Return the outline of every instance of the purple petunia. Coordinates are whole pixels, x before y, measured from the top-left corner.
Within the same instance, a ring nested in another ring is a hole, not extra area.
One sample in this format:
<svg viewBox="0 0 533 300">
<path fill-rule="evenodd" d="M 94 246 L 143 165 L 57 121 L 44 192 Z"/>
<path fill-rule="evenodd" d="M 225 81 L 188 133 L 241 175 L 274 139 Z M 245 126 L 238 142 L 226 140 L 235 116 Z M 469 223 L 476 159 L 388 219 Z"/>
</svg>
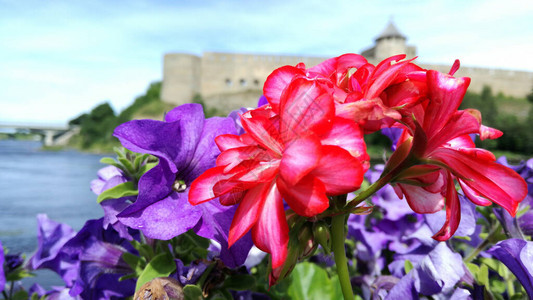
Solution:
<svg viewBox="0 0 533 300">
<path fill-rule="evenodd" d="M 520 239 L 507 239 L 499 242 L 487 251 L 490 254 L 507 266 L 520 282 L 528 294 L 530 298 L 533 298 L 533 267 L 532 263 L 533 259 L 533 242 Z"/>
<path fill-rule="evenodd" d="M 224 134 L 236 134 L 235 122 L 229 118 L 216 117 L 205 119 L 201 104 L 184 104 L 170 111 L 165 117 L 165 121 L 147 120 L 134 120 L 116 127 L 114 134 L 125 148 L 135 152 L 153 155 L 159 159 L 159 163 L 141 177 L 138 184 L 139 194 L 135 202 L 124 209 L 118 216 L 118 220 L 129 227 L 141 230 L 147 237 L 164 240 L 170 239 L 192 229 L 200 236 L 215 240 L 222 245 L 221 258 L 231 268 L 243 263 L 251 246 L 251 238 L 244 239 L 228 249 L 227 236 L 235 208 L 222 206 L 217 200 L 197 206 L 190 205 L 188 201 L 189 188 L 192 181 L 209 168 L 213 167 L 220 152 L 214 141 L 216 136 Z"/>
</svg>

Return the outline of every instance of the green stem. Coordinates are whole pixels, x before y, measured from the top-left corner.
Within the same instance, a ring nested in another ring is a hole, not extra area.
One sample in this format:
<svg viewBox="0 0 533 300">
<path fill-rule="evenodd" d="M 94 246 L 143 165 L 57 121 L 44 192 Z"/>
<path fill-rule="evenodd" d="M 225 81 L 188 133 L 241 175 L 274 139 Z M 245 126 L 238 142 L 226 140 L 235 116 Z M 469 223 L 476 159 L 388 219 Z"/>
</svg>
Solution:
<svg viewBox="0 0 533 300">
<path fill-rule="evenodd" d="M 499 224 L 495 226 L 494 226 L 490 232 L 485 240 L 477 247 L 471 251 L 467 257 L 462 260 L 466 263 L 467 263 L 473 260 L 484 250 L 492 243 L 492 239 L 494 235 L 498 233 L 501 229 L 501 225 Z"/>
<path fill-rule="evenodd" d="M 349 275 L 344 242 L 345 242 L 345 214 L 333 216 L 331 228 L 332 232 L 332 245 L 337 272 L 343 295 L 345 300 L 353 300 L 354 296 L 351 284 Z"/>
</svg>

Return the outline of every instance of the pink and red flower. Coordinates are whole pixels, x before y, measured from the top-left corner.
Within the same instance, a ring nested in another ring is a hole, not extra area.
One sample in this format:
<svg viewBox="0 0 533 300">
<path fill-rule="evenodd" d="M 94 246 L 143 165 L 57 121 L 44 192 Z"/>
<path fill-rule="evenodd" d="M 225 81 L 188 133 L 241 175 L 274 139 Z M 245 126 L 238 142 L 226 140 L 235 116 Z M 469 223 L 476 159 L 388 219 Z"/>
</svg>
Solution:
<svg viewBox="0 0 533 300">
<path fill-rule="evenodd" d="M 394 178 L 397 193 L 404 196 L 413 210 L 418 213 L 434 213 L 446 206 L 446 220 L 441 230 L 434 235 L 435 239 L 442 241 L 449 239 L 457 229 L 460 219 L 460 204 L 455 185 L 456 180 L 467 198 L 477 205 L 486 206 L 496 202 L 514 216 L 519 203 L 524 199 L 527 193 L 527 184 L 516 172 L 496 162 L 493 154 L 487 150 L 476 148 L 469 134 L 479 134 L 482 139 L 499 137 L 502 133 L 497 130 L 481 125 L 481 115 L 476 109 L 458 110 L 470 82 L 470 78 L 455 78 L 450 75 L 431 70 L 426 73 L 427 94 L 428 100 L 410 109 L 411 118 L 405 117 L 403 135 L 398 142 L 398 150 L 390 159 L 386 170 L 394 173 L 394 167 L 399 174 Z M 416 165 L 402 170 L 401 163 L 414 159 Z M 458 61 L 451 71 L 452 74 L 458 67 Z"/>
<path fill-rule="evenodd" d="M 270 104 L 242 114 L 242 124 L 246 132 L 240 136 L 227 134 L 215 138 L 221 152 L 215 167 L 208 170 L 192 183 L 189 200 L 194 205 L 219 197 L 221 203 L 225 205 L 239 205 L 230 228 L 229 239 L 230 246 L 238 240 L 251 229 L 253 241 L 258 248 L 272 255 L 272 269 L 280 267 L 286 258 L 289 236 L 283 200 L 298 214 L 307 217 L 315 216 L 329 207 L 329 196 L 345 194 L 359 188 L 368 165 L 368 157 L 360 128 L 355 122 L 335 116 L 334 97 L 325 79 L 299 76 L 284 81 L 280 79 L 276 84 L 280 92 L 278 96 L 267 95 Z"/>
</svg>

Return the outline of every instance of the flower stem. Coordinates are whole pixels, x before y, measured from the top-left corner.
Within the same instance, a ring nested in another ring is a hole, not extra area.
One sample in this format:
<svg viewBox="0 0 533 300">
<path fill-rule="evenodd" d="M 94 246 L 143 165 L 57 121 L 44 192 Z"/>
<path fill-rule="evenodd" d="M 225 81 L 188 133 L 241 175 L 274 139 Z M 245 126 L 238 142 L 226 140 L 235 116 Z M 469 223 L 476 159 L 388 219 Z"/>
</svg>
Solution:
<svg viewBox="0 0 533 300">
<path fill-rule="evenodd" d="M 341 215 L 337 215 L 332 218 L 331 232 L 332 238 L 332 245 L 337 272 L 343 295 L 345 300 L 353 300 L 354 296 L 351 284 L 349 275 L 345 249 L 345 215 L 343 214 Z"/>
<path fill-rule="evenodd" d="M 499 233 L 501 229 L 501 226 L 502 225 L 498 224 L 492 228 L 487 237 L 480 245 L 471 251 L 467 257 L 463 259 L 464 263 L 467 263 L 473 260 L 484 250 L 492 243 L 493 236 Z"/>
</svg>

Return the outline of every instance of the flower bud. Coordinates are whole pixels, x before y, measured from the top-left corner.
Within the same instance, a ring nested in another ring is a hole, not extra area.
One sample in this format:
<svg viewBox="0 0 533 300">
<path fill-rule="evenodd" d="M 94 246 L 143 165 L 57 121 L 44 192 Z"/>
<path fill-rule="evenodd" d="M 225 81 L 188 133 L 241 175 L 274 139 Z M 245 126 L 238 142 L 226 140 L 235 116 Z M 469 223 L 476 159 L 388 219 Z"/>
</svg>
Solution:
<svg viewBox="0 0 533 300">
<path fill-rule="evenodd" d="M 319 221 L 314 223 L 313 228 L 313 234 L 315 239 L 322 247 L 326 253 L 328 255 L 331 251 L 331 237 L 329 228 L 327 224 L 323 221 Z"/>
</svg>

